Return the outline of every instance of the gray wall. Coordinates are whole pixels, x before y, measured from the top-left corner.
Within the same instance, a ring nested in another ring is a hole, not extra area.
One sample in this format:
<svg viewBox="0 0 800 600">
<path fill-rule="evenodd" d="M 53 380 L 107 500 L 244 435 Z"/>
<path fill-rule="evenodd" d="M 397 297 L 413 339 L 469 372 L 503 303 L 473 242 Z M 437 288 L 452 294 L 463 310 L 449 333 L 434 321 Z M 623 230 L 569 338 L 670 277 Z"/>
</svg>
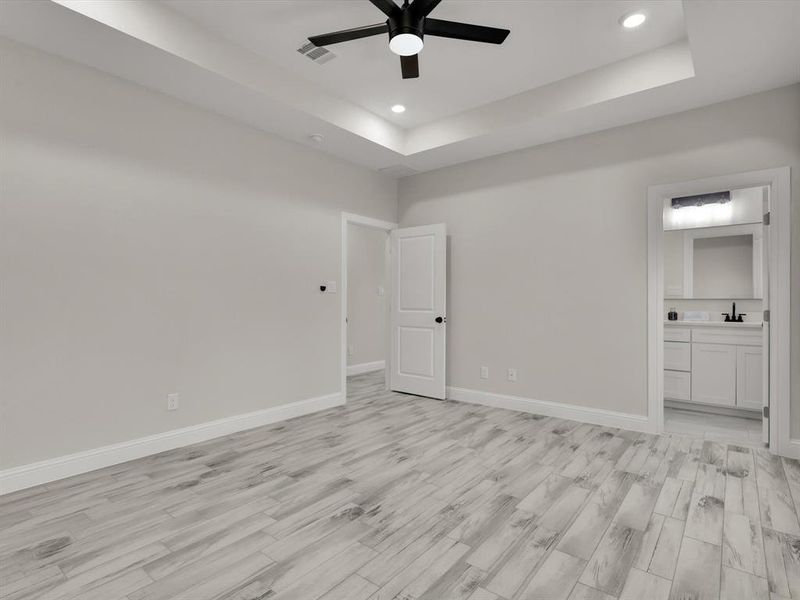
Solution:
<svg viewBox="0 0 800 600">
<path fill-rule="evenodd" d="M 340 279 L 340 210 L 395 221 L 396 183 L 382 176 L 241 125 L 116 78 L 7 41 L 1 41 L 2 201 L 0 219 L 0 272 L 3 288 L 0 340 L 0 469 L 339 391 L 340 294 L 320 294 L 319 282 Z M 181 409 L 166 413 L 166 393 L 181 393 Z"/>
<path fill-rule="evenodd" d="M 0 469 L 339 391 L 339 294 L 319 294 L 319 281 L 339 278 L 340 210 L 396 220 L 396 185 L 379 175 L 241 125 L 97 71 L 6 41 L 0 41 L 1 127 L 0 277 L 3 283 L 0 334 Z M 403 225 L 446 222 L 450 232 L 449 384 L 643 414 L 646 410 L 646 250 L 645 191 L 648 185 L 784 165 L 792 166 L 793 206 L 800 192 L 800 85 L 718 105 L 416 176 L 402 181 L 399 197 Z M 792 368 L 800 373 L 800 218 L 793 207 Z M 800 377 L 793 380 L 793 434 L 800 437 Z M 167 413 L 165 395 L 181 392 L 181 409 Z M 481 363 L 493 368 L 489 382 L 478 379 Z M 519 369 L 518 383 L 504 381 L 507 367 Z"/>
<path fill-rule="evenodd" d="M 385 231 L 364 226 L 349 224 L 348 229 L 348 301 L 347 305 L 348 329 L 348 351 L 347 364 L 352 365 L 385 360 L 386 297 L 386 241 L 388 236 Z M 378 294 L 378 287 L 384 290 L 383 297 Z"/>
<path fill-rule="evenodd" d="M 402 226 L 447 222 L 449 239 L 448 379 L 450 385 L 640 414 L 647 412 L 647 253 L 646 194 L 647 186 L 779 166 L 791 166 L 793 195 L 792 370 L 800 373 L 800 222 L 797 205 L 800 194 L 800 84 L 786 88 L 620 128 L 485 159 L 403 179 L 399 188 L 399 213 Z M 793 381 L 793 435 L 800 436 L 800 376 Z M 517 383 L 507 382 L 504 375 L 508 366 L 519 370 Z M 492 368 L 488 382 L 479 378 L 482 363 Z"/>
</svg>

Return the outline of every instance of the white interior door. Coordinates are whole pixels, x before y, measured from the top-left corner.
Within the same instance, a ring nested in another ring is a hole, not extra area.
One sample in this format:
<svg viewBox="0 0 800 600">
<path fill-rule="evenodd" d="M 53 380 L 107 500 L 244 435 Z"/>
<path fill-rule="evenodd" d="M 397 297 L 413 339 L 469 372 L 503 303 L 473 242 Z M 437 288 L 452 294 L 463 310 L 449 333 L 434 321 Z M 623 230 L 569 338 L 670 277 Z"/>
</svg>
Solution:
<svg viewBox="0 0 800 600">
<path fill-rule="evenodd" d="M 391 326 L 391 363 L 390 386 L 392 390 L 441 399 L 445 399 L 446 291 L 446 224 L 437 224 L 416 227 L 395 229 L 391 231 L 391 271 L 392 281 Z"/>
</svg>

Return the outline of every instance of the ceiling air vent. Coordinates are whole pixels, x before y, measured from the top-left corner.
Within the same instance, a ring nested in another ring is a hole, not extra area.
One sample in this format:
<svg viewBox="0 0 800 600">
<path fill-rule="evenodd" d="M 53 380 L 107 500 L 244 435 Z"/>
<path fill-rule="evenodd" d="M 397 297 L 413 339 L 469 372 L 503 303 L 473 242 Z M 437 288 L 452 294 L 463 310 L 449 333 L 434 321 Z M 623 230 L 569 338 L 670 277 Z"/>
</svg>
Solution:
<svg viewBox="0 0 800 600">
<path fill-rule="evenodd" d="M 317 47 L 312 43 L 307 41 L 297 49 L 297 51 L 318 64 L 323 64 L 331 60 L 336 57 L 336 55 L 323 47 Z"/>
</svg>

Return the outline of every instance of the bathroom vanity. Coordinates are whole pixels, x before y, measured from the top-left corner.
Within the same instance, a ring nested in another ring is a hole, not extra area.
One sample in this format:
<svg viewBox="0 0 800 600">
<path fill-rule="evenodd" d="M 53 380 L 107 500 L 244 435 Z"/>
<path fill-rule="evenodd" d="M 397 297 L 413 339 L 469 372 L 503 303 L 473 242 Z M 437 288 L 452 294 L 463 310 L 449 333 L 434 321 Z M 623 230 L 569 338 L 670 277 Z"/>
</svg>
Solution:
<svg viewBox="0 0 800 600">
<path fill-rule="evenodd" d="M 768 272 L 763 219 L 767 204 L 767 188 L 759 187 L 664 199 L 663 272 L 664 298 L 664 346 L 663 350 L 664 402 L 666 407 L 753 418 L 761 418 L 765 393 L 765 326 L 762 321 Z M 705 420 L 713 428 L 714 420 Z"/>
<path fill-rule="evenodd" d="M 762 411 L 763 381 L 763 339 L 761 322 L 728 323 L 708 321 L 701 322 L 679 321 L 664 321 L 664 399 L 669 400 L 752 411 Z"/>
</svg>

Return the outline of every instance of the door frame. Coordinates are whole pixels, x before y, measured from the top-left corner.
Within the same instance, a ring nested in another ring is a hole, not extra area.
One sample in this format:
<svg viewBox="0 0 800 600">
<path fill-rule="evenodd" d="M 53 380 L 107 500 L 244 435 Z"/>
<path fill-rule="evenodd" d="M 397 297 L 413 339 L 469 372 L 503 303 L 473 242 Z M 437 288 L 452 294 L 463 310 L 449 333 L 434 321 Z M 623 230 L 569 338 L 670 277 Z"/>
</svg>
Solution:
<svg viewBox="0 0 800 600">
<path fill-rule="evenodd" d="M 385 231 L 387 235 L 385 250 L 386 297 L 391 299 L 391 277 L 388 276 L 390 265 L 389 242 L 388 235 L 390 231 L 399 227 L 397 223 L 382 220 L 347 212 L 341 212 L 341 219 L 341 336 L 340 357 L 341 381 L 340 386 L 343 402 L 347 402 L 347 325 L 348 267 L 348 225 L 352 224 Z M 388 390 L 388 379 L 391 357 L 389 353 L 390 347 L 390 331 L 389 326 L 391 301 L 387 301 L 386 305 L 385 374 L 386 385 Z"/>
<path fill-rule="evenodd" d="M 663 264 L 663 202 L 664 198 L 708 193 L 726 189 L 765 186 L 770 187 L 770 230 L 768 254 L 769 270 L 770 335 L 769 348 L 770 452 L 800 459 L 800 440 L 791 441 L 790 420 L 791 391 L 790 382 L 790 250 L 791 238 L 790 203 L 790 167 L 780 167 L 683 182 L 649 186 L 647 190 L 648 246 L 648 419 L 652 431 L 662 434 L 664 417 L 663 387 L 664 299 Z"/>
</svg>

